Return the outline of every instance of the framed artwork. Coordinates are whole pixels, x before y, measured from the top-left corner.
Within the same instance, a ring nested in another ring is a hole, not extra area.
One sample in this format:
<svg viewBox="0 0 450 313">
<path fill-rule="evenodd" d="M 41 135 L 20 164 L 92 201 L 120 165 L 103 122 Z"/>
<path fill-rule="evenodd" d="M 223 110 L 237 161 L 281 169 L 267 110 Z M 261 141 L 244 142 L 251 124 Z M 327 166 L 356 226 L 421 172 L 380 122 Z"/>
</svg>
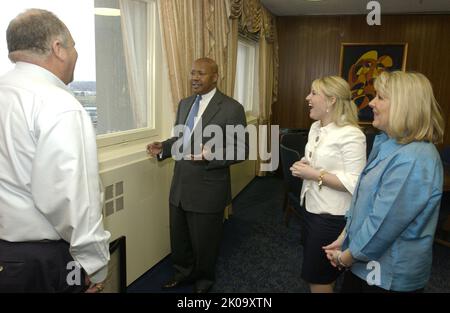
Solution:
<svg viewBox="0 0 450 313">
<path fill-rule="evenodd" d="M 386 71 L 405 70 L 408 44 L 406 43 L 341 43 L 340 68 L 340 76 L 347 80 L 350 86 L 352 93 L 352 99 L 357 106 L 360 123 L 365 124 L 371 123 L 373 119 L 373 113 L 368 104 L 375 97 L 374 80 L 381 72 Z"/>
</svg>

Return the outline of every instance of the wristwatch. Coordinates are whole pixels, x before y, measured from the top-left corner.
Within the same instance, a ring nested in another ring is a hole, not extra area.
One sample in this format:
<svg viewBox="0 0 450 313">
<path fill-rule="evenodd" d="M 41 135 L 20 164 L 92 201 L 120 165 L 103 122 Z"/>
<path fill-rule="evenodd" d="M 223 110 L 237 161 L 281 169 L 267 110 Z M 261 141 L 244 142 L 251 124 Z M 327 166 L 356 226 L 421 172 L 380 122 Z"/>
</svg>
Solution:
<svg viewBox="0 0 450 313">
<path fill-rule="evenodd" d="M 325 170 L 321 169 L 323 170 L 320 170 L 319 175 L 318 184 L 319 190 L 321 190 L 323 183 L 323 178 L 326 173 Z"/>
</svg>

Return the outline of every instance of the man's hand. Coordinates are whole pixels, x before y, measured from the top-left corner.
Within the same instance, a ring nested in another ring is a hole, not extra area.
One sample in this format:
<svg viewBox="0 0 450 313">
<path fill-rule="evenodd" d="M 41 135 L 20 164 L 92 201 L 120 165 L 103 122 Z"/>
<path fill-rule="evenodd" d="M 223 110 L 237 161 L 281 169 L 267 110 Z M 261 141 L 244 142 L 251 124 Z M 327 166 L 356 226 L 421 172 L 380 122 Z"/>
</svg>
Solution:
<svg viewBox="0 0 450 313">
<path fill-rule="evenodd" d="M 85 279 L 85 285 L 90 287 L 84 292 L 87 293 L 99 293 L 103 291 L 104 287 L 104 282 L 96 283 L 91 283 L 91 282 L 88 276 L 86 274 Z"/>
<path fill-rule="evenodd" d="M 202 153 L 197 155 L 190 155 L 190 160 L 194 161 L 198 161 L 209 160 L 211 159 L 211 154 L 210 149 L 202 144 L 200 145 L 201 147 Z"/>
<path fill-rule="evenodd" d="M 160 142 L 154 142 L 152 143 L 147 145 L 147 153 L 151 156 L 153 157 L 157 157 L 162 151 L 162 143 Z"/>
</svg>

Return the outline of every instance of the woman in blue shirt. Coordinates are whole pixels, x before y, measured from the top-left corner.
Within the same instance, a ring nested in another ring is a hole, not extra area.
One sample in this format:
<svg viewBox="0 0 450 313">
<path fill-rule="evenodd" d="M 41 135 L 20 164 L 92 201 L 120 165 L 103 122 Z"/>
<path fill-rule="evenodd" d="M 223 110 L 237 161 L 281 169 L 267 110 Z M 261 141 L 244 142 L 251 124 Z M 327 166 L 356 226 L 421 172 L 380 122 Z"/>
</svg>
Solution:
<svg viewBox="0 0 450 313">
<path fill-rule="evenodd" d="M 342 292 L 384 292 L 388 291 L 409 292 L 423 290 L 429 278 L 432 264 L 432 247 L 438 216 L 443 183 L 443 169 L 439 154 L 434 144 L 442 142 L 444 125 L 439 106 L 434 97 L 430 81 L 421 73 L 408 73 L 398 71 L 390 73 L 384 72 L 375 80 L 376 97 L 370 103 L 374 113 L 373 126 L 383 131 L 375 140 L 373 148 L 353 195 L 351 206 L 347 214 L 346 228 L 336 241 L 323 248 L 332 265 L 341 268 L 351 268 L 345 273 Z"/>
</svg>

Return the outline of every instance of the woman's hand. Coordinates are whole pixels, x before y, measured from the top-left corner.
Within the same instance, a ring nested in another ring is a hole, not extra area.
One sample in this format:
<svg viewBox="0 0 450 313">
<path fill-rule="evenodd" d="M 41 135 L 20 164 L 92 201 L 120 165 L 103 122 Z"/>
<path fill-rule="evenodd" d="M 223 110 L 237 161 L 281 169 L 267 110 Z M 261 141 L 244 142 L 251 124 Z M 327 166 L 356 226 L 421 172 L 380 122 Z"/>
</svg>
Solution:
<svg viewBox="0 0 450 313">
<path fill-rule="evenodd" d="M 344 237 L 340 236 L 335 241 L 326 246 L 323 246 L 322 249 L 327 250 L 340 250 L 342 246 L 343 242 L 343 238 Z"/>
<path fill-rule="evenodd" d="M 325 253 L 328 260 L 329 260 L 333 267 L 338 267 L 337 256 L 341 253 L 342 243 L 343 245 L 344 236 L 341 234 L 336 240 L 328 245 L 322 247 Z"/>
<path fill-rule="evenodd" d="M 305 158 L 301 158 L 303 159 L 299 161 L 294 163 L 290 169 L 292 173 L 293 176 L 303 178 L 301 179 L 310 180 L 317 180 L 320 174 L 319 171 L 310 166 L 308 162 Z"/>
<path fill-rule="evenodd" d="M 338 267 L 340 270 L 340 267 L 337 259 L 338 257 L 342 252 L 343 251 L 339 250 L 335 249 L 337 250 L 325 250 L 326 256 L 327 258 L 330 262 L 333 267 Z"/>
</svg>

